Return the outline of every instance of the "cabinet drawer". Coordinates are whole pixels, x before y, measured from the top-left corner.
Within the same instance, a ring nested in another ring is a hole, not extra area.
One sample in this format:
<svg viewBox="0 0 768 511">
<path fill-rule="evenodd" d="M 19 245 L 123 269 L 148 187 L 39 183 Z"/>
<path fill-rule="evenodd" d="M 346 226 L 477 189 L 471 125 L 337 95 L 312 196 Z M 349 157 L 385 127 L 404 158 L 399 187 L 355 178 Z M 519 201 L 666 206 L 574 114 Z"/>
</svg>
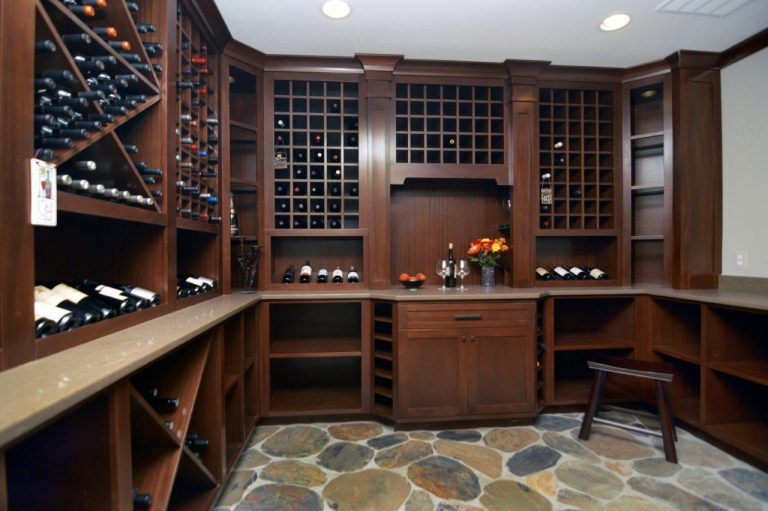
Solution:
<svg viewBox="0 0 768 511">
<path fill-rule="evenodd" d="M 535 306 L 533 302 L 458 302 L 460 303 L 419 303 L 399 304 L 399 324 L 401 329 L 443 328 L 450 327 L 509 327 L 532 326 L 534 322 Z"/>
</svg>

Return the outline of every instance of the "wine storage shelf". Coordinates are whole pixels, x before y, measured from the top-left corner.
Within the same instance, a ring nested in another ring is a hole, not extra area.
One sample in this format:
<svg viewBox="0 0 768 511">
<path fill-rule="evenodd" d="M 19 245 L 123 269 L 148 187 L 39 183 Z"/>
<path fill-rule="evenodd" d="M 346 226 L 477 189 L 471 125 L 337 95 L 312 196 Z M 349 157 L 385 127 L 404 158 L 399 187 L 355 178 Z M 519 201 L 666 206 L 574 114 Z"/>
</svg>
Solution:
<svg viewBox="0 0 768 511">
<path fill-rule="evenodd" d="M 395 138 L 395 161 L 399 164 L 428 164 L 501 165 L 505 163 L 505 153 L 504 88 L 495 86 L 420 84 L 399 83 L 396 87 L 395 118 L 396 131 Z"/>
<path fill-rule="evenodd" d="M 373 348 L 372 376 L 373 396 L 372 407 L 375 414 L 390 420 L 394 419 L 395 401 L 394 358 L 395 348 L 394 343 L 395 321 L 393 311 L 393 304 L 389 302 L 373 302 L 373 326 L 372 330 Z"/>
<path fill-rule="evenodd" d="M 360 204 L 359 135 L 359 85 L 355 82 L 287 80 L 274 80 L 274 142 L 275 160 L 284 159 L 286 167 L 275 164 L 273 177 L 274 213 L 274 229 L 355 229 L 359 227 Z"/>
<path fill-rule="evenodd" d="M 126 45 L 125 51 L 117 51 L 88 25 L 89 18 L 81 19 L 59 0 L 40 0 L 35 4 L 36 16 L 35 24 L 36 40 L 52 42 L 52 47 L 35 55 L 35 75 L 41 78 L 35 88 L 36 121 L 35 130 L 37 155 L 49 160 L 44 148 L 53 149 L 51 161 L 58 166 L 58 174 L 67 174 L 76 179 L 86 179 L 90 185 L 102 185 L 107 190 L 115 188 L 129 193 L 131 200 L 121 199 L 125 204 L 136 204 L 147 210 L 160 212 L 163 198 L 162 165 L 155 152 L 154 143 L 137 133 L 135 119 L 140 116 L 157 120 L 150 111 L 161 101 L 161 95 L 156 75 L 148 59 L 134 21 L 124 2 L 113 2 L 104 7 L 95 7 L 96 25 L 117 28 L 116 37 Z M 75 165 L 82 160 L 95 162 L 96 170 L 83 170 Z M 109 196 L 103 191 L 86 191 L 93 197 L 106 200 Z M 147 176 L 147 168 L 159 170 L 159 175 Z M 64 196 L 71 192 L 69 188 L 59 185 L 59 190 Z M 156 23 L 155 18 L 143 18 L 146 23 Z M 144 202 L 133 200 L 140 195 Z M 147 16 L 139 11 L 136 16 Z M 138 71 L 141 67 L 146 75 Z"/>
<path fill-rule="evenodd" d="M 614 216 L 615 177 L 614 162 L 614 112 L 612 91 L 603 90 L 553 88 L 540 88 L 539 93 L 539 186 L 543 189 L 551 188 L 552 204 L 545 204 L 539 201 L 539 230 L 594 230 L 613 229 L 617 227 Z"/>
<path fill-rule="evenodd" d="M 177 225 L 190 230 L 201 224 L 200 231 L 216 233 L 221 219 L 219 164 L 219 150 L 218 83 L 217 78 L 218 56 L 208 49 L 213 47 L 193 24 L 191 18 L 185 14 L 183 7 L 178 6 L 176 21 L 177 74 L 176 79 L 177 104 L 176 135 L 176 211 L 181 220 Z"/>
</svg>

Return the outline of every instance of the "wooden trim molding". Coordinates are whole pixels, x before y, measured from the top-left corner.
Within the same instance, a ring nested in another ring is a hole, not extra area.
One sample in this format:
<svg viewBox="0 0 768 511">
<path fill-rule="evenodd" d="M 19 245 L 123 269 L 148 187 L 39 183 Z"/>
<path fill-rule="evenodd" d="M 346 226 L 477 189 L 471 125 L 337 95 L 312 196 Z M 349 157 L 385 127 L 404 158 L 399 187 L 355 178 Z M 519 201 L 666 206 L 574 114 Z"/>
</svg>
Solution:
<svg viewBox="0 0 768 511">
<path fill-rule="evenodd" d="M 721 52 L 718 61 L 718 66 L 721 68 L 731 65 L 767 47 L 768 47 L 768 27 L 761 31 Z"/>
</svg>

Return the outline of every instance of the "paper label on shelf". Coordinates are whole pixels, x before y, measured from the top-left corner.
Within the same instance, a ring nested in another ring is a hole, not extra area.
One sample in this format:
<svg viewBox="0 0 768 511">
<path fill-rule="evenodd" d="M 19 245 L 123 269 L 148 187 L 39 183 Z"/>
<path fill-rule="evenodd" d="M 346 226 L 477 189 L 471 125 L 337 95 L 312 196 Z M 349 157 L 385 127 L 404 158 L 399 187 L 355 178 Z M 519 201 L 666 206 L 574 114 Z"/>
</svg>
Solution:
<svg viewBox="0 0 768 511">
<path fill-rule="evenodd" d="M 123 301 L 127 300 L 127 297 L 123 295 L 120 290 L 103 285 L 101 285 L 96 287 L 96 291 L 103 295 L 116 299 Z"/>
<path fill-rule="evenodd" d="M 65 316 L 72 313 L 70 311 L 42 302 L 35 301 L 34 305 L 34 309 L 35 315 L 38 315 L 44 317 L 53 321 L 58 322 Z"/>
<path fill-rule="evenodd" d="M 47 162 L 34 158 L 30 160 L 31 198 L 30 220 L 32 225 L 51 226 L 57 226 L 57 189 L 56 166 Z"/>
<path fill-rule="evenodd" d="M 89 296 L 65 284 L 59 284 L 52 289 L 52 291 L 59 295 L 63 296 L 70 301 L 77 304 L 83 299 Z"/>
</svg>

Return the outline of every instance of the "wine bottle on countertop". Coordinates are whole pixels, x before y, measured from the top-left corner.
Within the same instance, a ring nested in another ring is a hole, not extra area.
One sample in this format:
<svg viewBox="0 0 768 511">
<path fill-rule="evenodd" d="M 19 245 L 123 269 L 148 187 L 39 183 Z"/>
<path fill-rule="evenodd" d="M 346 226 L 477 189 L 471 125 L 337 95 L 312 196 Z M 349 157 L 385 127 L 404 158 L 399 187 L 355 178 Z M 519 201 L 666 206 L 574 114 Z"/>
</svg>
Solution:
<svg viewBox="0 0 768 511">
<path fill-rule="evenodd" d="M 579 280 L 587 280 L 591 278 L 588 272 L 577 266 L 573 266 L 568 270 Z"/>
<path fill-rule="evenodd" d="M 536 274 L 536 278 L 539 280 L 543 280 L 548 281 L 554 280 L 554 277 L 550 271 L 544 267 L 540 266 L 535 269 Z"/>
<path fill-rule="evenodd" d="M 70 311 L 79 318 L 81 325 L 94 323 L 102 319 L 101 315 L 68 300 L 66 297 L 54 292 L 50 289 L 44 286 L 39 285 L 34 287 L 34 295 L 35 301 L 44 303 Z"/>
<path fill-rule="evenodd" d="M 67 310 L 41 302 L 36 301 L 34 304 L 34 313 L 36 317 L 41 317 L 50 320 L 56 324 L 59 332 L 70 330 L 80 326 L 80 321 L 76 315 Z"/>
<path fill-rule="evenodd" d="M 133 507 L 136 509 L 148 509 L 152 507 L 152 502 L 153 502 L 151 494 L 145 494 L 139 493 L 138 488 L 132 488 L 132 495 Z"/>
<path fill-rule="evenodd" d="M 355 266 L 350 266 L 350 269 L 347 275 L 347 282 L 352 283 L 359 283 L 360 279 L 359 274 L 355 268 Z"/>
<path fill-rule="evenodd" d="M 299 279 L 299 283 L 311 283 L 312 269 L 311 263 L 308 259 L 302 267 L 301 267 Z"/>
<path fill-rule="evenodd" d="M 444 287 L 449 288 L 456 288 L 456 262 L 453 253 L 453 243 L 449 243 L 448 250 L 448 254 L 447 261 L 449 272 L 444 278 Z"/>
<path fill-rule="evenodd" d="M 135 312 L 137 309 L 136 301 L 125 295 L 119 290 L 90 281 L 78 284 L 77 289 L 93 298 L 97 299 L 116 309 L 119 315 Z"/>
<path fill-rule="evenodd" d="M 608 279 L 608 275 L 605 272 L 598 268 L 588 268 L 585 270 L 589 272 L 590 277 L 596 280 L 604 280 Z"/>
<path fill-rule="evenodd" d="M 344 277 L 343 272 L 339 266 L 338 266 L 333 270 L 332 275 L 332 282 L 335 283 L 343 283 L 344 281 Z"/>
<path fill-rule="evenodd" d="M 40 338 L 49 336 L 54 334 L 58 332 L 58 327 L 57 323 L 51 320 L 37 314 L 35 314 L 35 334 L 36 338 Z"/>
<path fill-rule="evenodd" d="M 295 278 L 295 267 L 292 265 L 288 266 L 283 273 L 281 280 L 281 283 L 286 284 L 294 283 L 293 282 Z"/>
<path fill-rule="evenodd" d="M 563 280 L 575 280 L 576 277 L 570 272 L 561 266 L 553 267 L 553 272 L 558 277 Z"/>
<path fill-rule="evenodd" d="M 319 283 L 327 283 L 328 281 L 328 271 L 325 267 L 321 267 L 318 272 L 317 281 Z"/>
<path fill-rule="evenodd" d="M 80 291 L 68 284 L 64 283 L 58 283 L 54 282 L 45 284 L 54 292 L 65 297 L 70 301 L 83 307 L 98 312 L 104 320 L 118 315 L 118 311 L 103 301 L 92 297 Z"/>
</svg>

